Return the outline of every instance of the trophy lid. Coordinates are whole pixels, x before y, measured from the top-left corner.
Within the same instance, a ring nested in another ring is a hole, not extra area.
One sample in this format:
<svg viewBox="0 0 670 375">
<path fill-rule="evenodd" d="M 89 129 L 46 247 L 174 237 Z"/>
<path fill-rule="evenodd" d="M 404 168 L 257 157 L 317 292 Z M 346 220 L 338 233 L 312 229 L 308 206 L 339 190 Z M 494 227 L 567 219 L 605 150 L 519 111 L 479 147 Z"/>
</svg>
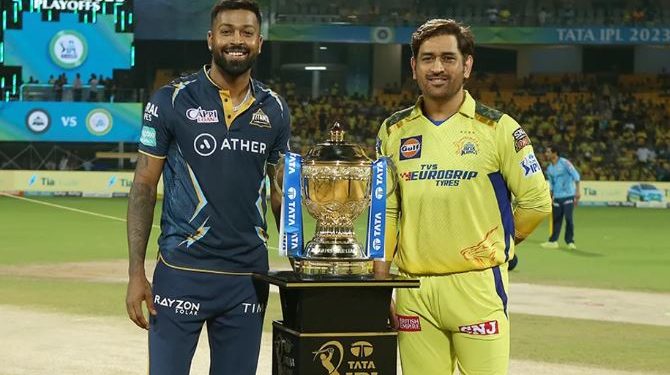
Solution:
<svg viewBox="0 0 670 375">
<path fill-rule="evenodd" d="M 344 141 L 345 132 L 342 126 L 336 121 L 330 130 L 330 137 L 327 141 L 317 144 L 309 150 L 304 158 L 305 162 L 338 162 L 353 163 L 370 162 L 371 160 L 366 154 L 364 149 L 359 144 L 349 143 Z"/>
</svg>

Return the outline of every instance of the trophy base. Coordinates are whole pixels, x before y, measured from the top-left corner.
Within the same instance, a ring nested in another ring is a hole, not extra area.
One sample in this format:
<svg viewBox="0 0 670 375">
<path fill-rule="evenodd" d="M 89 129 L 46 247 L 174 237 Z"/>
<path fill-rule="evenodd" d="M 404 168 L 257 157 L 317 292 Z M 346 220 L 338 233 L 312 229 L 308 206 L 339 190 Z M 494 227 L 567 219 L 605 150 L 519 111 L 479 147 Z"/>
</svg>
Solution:
<svg viewBox="0 0 670 375">
<path fill-rule="evenodd" d="M 373 259 L 344 259 L 322 258 L 295 258 L 294 265 L 296 272 L 302 275 L 325 276 L 341 277 L 352 276 L 358 277 L 372 275 L 373 273 Z"/>
</svg>

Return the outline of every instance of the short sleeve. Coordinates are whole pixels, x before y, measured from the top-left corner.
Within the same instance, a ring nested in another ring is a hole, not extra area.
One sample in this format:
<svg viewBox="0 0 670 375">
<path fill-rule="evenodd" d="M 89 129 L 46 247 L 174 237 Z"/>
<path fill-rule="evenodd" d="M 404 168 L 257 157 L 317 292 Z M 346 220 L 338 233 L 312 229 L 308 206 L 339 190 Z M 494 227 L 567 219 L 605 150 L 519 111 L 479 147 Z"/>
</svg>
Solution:
<svg viewBox="0 0 670 375">
<path fill-rule="evenodd" d="M 139 146 L 139 151 L 154 157 L 162 158 L 166 157 L 169 146 L 172 140 L 172 133 L 170 127 L 170 115 L 173 113 L 172 106 L 169 96 L 170 88 L 164 87 L 155 93 L 145 107 L 143 114 L 141 132 Z"/>
</svg>

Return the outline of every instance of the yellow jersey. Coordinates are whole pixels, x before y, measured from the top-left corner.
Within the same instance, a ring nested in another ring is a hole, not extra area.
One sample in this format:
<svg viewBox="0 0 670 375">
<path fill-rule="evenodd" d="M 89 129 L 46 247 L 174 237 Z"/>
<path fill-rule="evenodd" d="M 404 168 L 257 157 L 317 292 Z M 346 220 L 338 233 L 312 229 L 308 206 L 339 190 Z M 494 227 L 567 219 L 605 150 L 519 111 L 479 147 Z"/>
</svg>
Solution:
<svg viewBox="0 0 670 375">
<path fill-rule="evenodd" d="M 477 102 L 465 91 L 464 100 L 458 112 L 437 126 L 423 114 L 421 96 L 415 106 L 395 113 L 383 122 L 378 135 L 377 154 L 389 157 L 396 169 L 397 187 L 387 200 L 387 219 L 385 259 L 394 261 L 402 272 L 417 275 L 436 275 L 490 268 L 504 263 L 513 257 L 515 238 L 524 239 L 551 211 L 551 200 L 548 187 L 528 136 L 514 119 L 503 113 Z M 516 200 L 512 208 L 512 194 Z"/>
</svg>

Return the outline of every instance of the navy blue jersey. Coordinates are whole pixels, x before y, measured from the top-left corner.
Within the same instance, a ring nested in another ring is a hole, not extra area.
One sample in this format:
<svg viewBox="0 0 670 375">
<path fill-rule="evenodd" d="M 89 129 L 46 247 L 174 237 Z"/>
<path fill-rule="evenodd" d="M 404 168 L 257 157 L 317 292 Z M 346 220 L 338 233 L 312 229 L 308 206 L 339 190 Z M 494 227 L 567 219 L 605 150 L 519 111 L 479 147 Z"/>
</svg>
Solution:
<svg viewBox="0 0 670 375">
<path fill-rule="evenodd" d="M 164 196 L 159 243 L 160 258 L 169 265 L 179 268 L 219 272 L 242 273 L 268 270 L 267 250 L 266 197 L 265 177 L 267 164 L 276 164 L 280 153 L 287 152 L 290 133 L 290 115 L 285 100 L 253 78 L 246 99 L 237 107 L 233 107 L 229 91 L 221 89 L 208 77 L 207 66 L 199 72 L 177 80 L 157 91 L 145 108 L 139 150 L 151 156 L 166 159 L 163 171 Z"/>
</svg>

